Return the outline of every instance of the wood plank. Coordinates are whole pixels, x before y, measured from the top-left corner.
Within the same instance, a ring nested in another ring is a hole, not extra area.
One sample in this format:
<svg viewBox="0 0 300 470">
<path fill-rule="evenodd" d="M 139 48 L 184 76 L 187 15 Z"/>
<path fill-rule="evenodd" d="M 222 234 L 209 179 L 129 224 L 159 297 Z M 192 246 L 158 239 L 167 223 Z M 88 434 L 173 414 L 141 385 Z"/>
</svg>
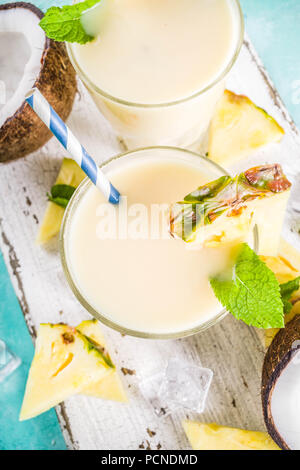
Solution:
<svg viewBox="0 0 300 470">
<path fill-rule="evenodd" d="M 155 448 L 161 445 L 163 449 L 185 449 L 189 446 L 180 423 L 184 416 L 198 417 L 181 411 L 165 418 L 157 418 L 148 404 L 141 395 L 138 385 L 141 378 L 163 367 L 171 357 L 177 356 L 185 360 L 201 363 L 214 371 L 214 378 L 205 413 L 199 418 L 206 421 L 216 421 L 221 424 L 259 430 L 264 429 L 260 401 L 260 379 L 263 349 L 255 331 L 227 316 L 225 320 L 203 333 L 190 338 L 174 341 L 154 341 L 125 337 L 103 326 L 111 348 L 112 356 L 119 368 L 124 367 L 135 370 L 135 375 L 127 375 L 124 379 L 130 398 L 130 403 L 125 405 L 101 401 L 93 398 L 81 396 L 72 397 L 56 409 L 68 447 L 78 449 L 136 449 L 140 446 Z M 64 278 L 57 249 L 57 239 L 45 248 L 37 247 L 34 242 L 39 222 L 42 218 L 46 204 L 45 194 L 55 180 L 64 152 L 53 138 L 44 148 L 22 160 L 2 165 L 0 176 L 0 202 L 1 248 L 30 332 L 34 338 L 39 323 L 63 321 L 75 325 L 89 316 L 75 299 Z M 296 128 L 247 38 L 239 59 L 228 80 L 228 87 L 236 92 L 244 93 L 274 116 L 286 130 L 286 135 L 281 145 L 272 145 L 239 164 L 235 169 L 246 168 L 249 164 L 271 161 L 280 162 L 295 185 L 286 220 L 284 235 L 289 241 L 300 248 L 298 235 L 290 231 L 296 219 L 297 202 L 296 194 L 299 189 L 299 136 Z M 109 126 L 98 112 L 83 87 L 79 85 L 79 93 L 68 124 L 90 152 L 100 162 L 119 152 L 120 147 Z M 146 428 L 157 433 L 150 438 Z"/>
</svg>

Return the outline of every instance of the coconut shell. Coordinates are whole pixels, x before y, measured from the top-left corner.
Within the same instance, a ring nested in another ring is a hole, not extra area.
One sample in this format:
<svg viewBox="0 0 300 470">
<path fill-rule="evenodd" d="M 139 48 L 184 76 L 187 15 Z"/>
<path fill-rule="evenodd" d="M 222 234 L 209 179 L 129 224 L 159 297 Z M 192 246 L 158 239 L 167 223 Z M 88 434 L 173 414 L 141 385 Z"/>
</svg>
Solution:
<svg viewBox="0 0 300 470">
<path fill-rule="evenodd" d="M 64 121 L 68 117 L 71 111 L 77 89 L 76 74 L 74 69 L 68 57 L 65 44 L 54 41 L 45 36 L 45 45 L 41 60 L 41 65 L 40 72 L 34 84 L 41 92 Z M 52 134 L 33 111 L 29 105 L 25 101 L 14 114 L 6 120 L 0 129 L 0 162 L 4 162 L 23 157 L 43 146 L 50 138 Z M 30 10 L 40 18 L 43 18 L 43 12 L 30 3 L 20 2 L 2 5 L 0 5 L 0 11 L 9 9 L 20 8 L 25 8 Z"/>
<path fill-rule="evenodd" d="M 270 435 L 280 448 L 284 450 L 290 450 L 275 426 L 271 411 L 271 400 L 273 391 L 277 381 L 281 374 L 294 357 L 300 351 L 300 315 L 296 315 L 286 326 L 285 328 L 279 331 L 273 340 L 266 354 L 263 367 L 262 378 L 262 404 L 265 423 L 268 431 Z"/>
</svg>

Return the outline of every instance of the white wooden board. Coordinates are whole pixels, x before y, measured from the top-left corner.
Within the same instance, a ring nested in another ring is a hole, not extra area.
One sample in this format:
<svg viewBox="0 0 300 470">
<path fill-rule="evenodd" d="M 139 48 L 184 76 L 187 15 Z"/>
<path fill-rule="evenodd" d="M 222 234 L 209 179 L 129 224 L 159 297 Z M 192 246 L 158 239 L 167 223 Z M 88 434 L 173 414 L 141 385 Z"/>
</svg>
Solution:
<svg viewBox="0 0 300 470">
<path fill-rule="evenodd" d="M 214 370 L 214 377 L 205 413 L 200 416 L 188 415 L 206 421 L 215 421 L 221 424 L 256 430 L 264 430 L 260 400 L 260 382 L 263 350 L 257 335 L 254 330 L 228 316 L 225 320 L 203 333 L 187 339 L 172 341 L 151 341 L 125 337 L 104 327 L 113 358 L 119 368 L 124 367 L 135 370 L 136 374 L 123 377 L 130 399 L 128 406 L 81 396 L 72 397 L 56 409 L 68 447 L 76 449 L 137 449 L 141 447 L 155 449 L 189 449 L 180 421 L 188 414 L 181 412 L 165 418 L 157 418 L 148 404 L 139 393 L 138 383 L 140 378 L 165 365 L 170 357 L 176 356 L 199 363 Z M 0 218 L 1 246 L 9 272 L 30 331 L 33 337 L 40 322 L 65 322 L 75 325 L 89 316 L 73 296 L 64 278 L 57 249 L 57 239 L 46 248 L 36 246 L 34 240 L 46 206 L 45 194 L 55 180 L 64 152 L 53 138 L 44 148 L 24 159 L 0 166 Z M 238 166 L 245 168 L 250 164 L 258 162 L 281 162 L 289 178 L 296 184 L 293 191 L 295 203 L 297 190 L 299 193 L 300 143 L 298 133 L 287 112 L 248 40 L 246 40 L 239 59 L 229 77 L 228 88 L 247 95 L 276 118 L 285 129 L 286 135 L 280 145 L 270 146 Z M 80 85 L 80 92 L 69 120 L 69 125 L 87 148 L 100 162 L 119 152 L 120 147 L 109 126 L 98 112 L 85 90 Z M 290 231 L 296 216 L 291 201 L 284 232 L 286 238 L 300 248 L 298 235 Z M 151 438 L 146 429 L 156 432 Z"/>
</svg>

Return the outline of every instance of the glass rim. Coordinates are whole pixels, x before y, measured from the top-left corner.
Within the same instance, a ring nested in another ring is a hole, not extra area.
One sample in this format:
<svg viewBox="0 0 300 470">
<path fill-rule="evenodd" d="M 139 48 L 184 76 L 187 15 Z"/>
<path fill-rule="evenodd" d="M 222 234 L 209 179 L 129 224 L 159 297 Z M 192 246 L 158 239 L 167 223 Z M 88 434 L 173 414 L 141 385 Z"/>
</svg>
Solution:
<svg viewBox="0 0 300 470">
<path fill-rule="evenodd" d="M 242 9 L 239 0 L 231 0 L 234 2 L 237 9 L 237 16 L 239 20 L 239 29 L 237 43 L 230 60 L 222 72 L 217 76 L 215 80 L 203 88 L 195 92 L 188 96 L 171 101 L 157 103 L 140 103 L 116 97 L 102 89 L 93 83 L 79 65 L 72 50 L 72 44 L 67 42 L 66 46 L 69 58 L 76 72 L 81 79 L 90 90 L 95 93 L 102 96 L 102 97 L 118 104 L 123 105 L 128 107 L 149 109 L 154 108 L 161 108 L 168 107 L 187 102 L 207 92 L 224 79 L 226 75 L 230 72 L 238 57 L 243 43 L 245 27 Z"/>
<path fill-rule="evenodd" d="M 65 233 L 67 229 L 69 220 L 72 215 L 75 206 L 93 183 L 86 177 L 75 191 L 65 211 L 60 231 L 59 240 L 59 248 L 63 270 L 68 283 L 75 296 L 82 306 L 95 318 L 105 325 L 122 334 L 140 338 L 149 339 L 163 340 L 184 338 L 204 331 L 222 320 L 229 312 L 224 308 L 214 316 L 198 325 L 184 330 L 168 333 L 157 333 L 149 332 L 128 328 L 110 319 L 101 312 L 95 309 L 84 296 L 74 280 L 68 265 L 65 243 L 66 238 Z M 152 150 L 164 150 L 180 152 L 201 161 L 215 168 L 222 175 L 228 175 L 229 173 L 219 165 L 206 157 L 190 150 L 176 147 L 164 146 L 152 146 L 150 147 L 145 147 L 121 153 L 108 159 L 99 166 L 103 168 L 113 162 L 121 158 L 133 156 L 141 152 Z M 258 231 L 255 225 L 253 232 L 253 243 L 254 251 L 258 252 Z"/>
</svg>

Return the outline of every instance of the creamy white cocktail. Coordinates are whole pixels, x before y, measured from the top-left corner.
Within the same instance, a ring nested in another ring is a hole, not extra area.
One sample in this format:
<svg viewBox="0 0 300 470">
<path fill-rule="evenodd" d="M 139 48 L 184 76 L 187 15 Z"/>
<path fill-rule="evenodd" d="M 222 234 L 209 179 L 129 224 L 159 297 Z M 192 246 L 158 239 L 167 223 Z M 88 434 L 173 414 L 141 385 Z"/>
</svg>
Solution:
<svg viewBox="0 0 300 470">
<path fill-rule="evenodd" d="M 209 277 L 224 270 L 231 261 L 233 246 L 221 245 L 216 248 L 204 248 L 190 249 L 184 241 L 171 238 L 167 221 L 169 204 L 178 201 L 192 189 L 223 174 L 222 170 L 207 160 L 184 150 L 155 148 L 136 151 L 112 160 L 102 168 L 113 183 L 125 197 L 118 207 L 106 203 L 101 192 L 86 180 L 76 192 L 67 209 L 61 236 L 63 262 L 67 277 L 75 293 L 84 306 L 99 319 L 122 331 L 142 336 L 166 337 L 179 336 L 199 330 L 209 325 L 224 313 L 210 286 Z"/>
<path fill-rule="evenodd" d="M 68 47 L 74 65 L 104 115 L 109 119 L 119 136 L 123 137 L 129 148 L 148 145 L 168 144 L 186 146 L 198 140 L 207 128 L 216 104 L 224 89 L 224 80 L 238 53 L 242 37 L 242 19 L 238 1 L 234 0 L 102 0 L 100 4 L 85 13 L 82 18 L 82 23 L 88 33 L 96 38 L 91 42 L 84 45 L 75 44 Z"/>
</svg>

